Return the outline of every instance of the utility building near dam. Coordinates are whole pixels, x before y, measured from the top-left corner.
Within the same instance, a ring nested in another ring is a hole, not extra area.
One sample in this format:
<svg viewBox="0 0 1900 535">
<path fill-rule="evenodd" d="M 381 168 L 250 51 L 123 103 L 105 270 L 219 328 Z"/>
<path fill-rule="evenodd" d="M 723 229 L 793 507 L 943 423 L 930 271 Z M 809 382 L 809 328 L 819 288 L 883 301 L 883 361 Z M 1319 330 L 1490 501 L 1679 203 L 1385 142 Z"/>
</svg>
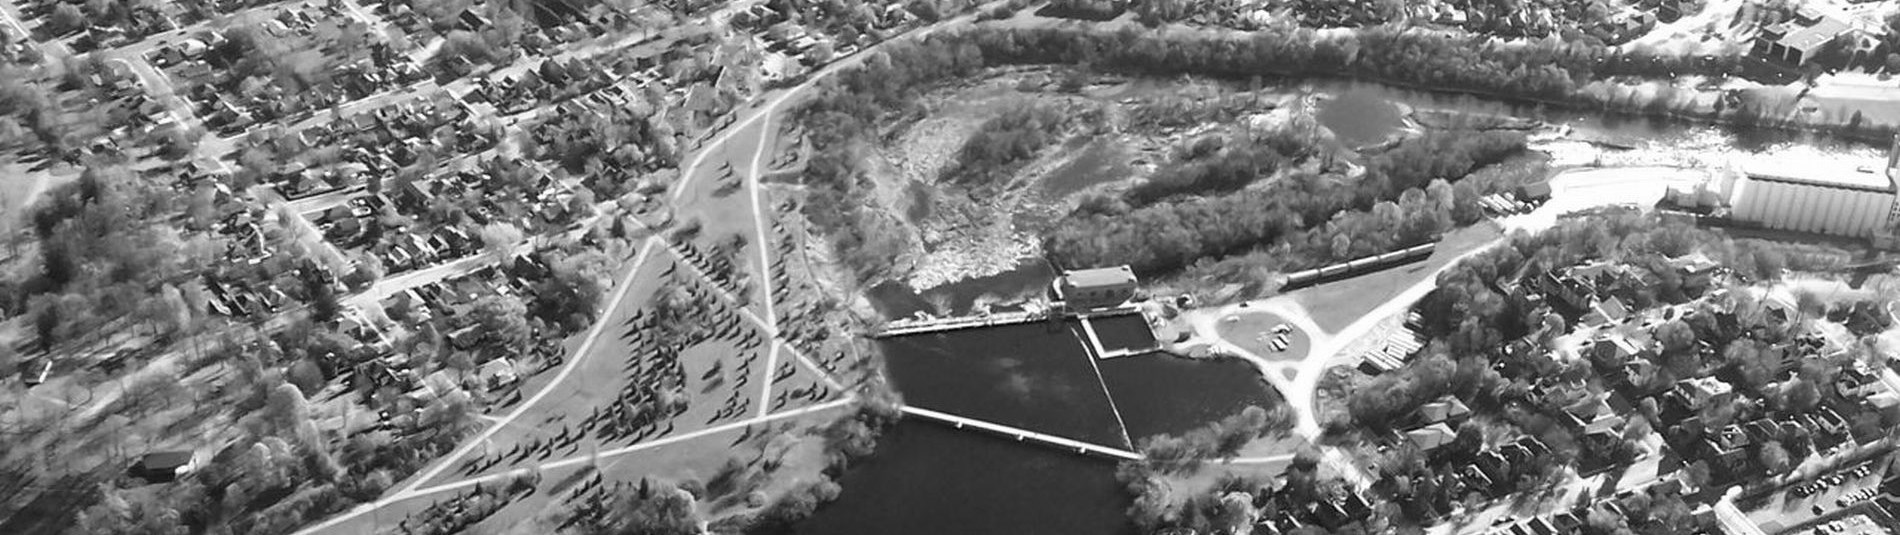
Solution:
<svg viewBox="0 0 1900 535">
<path fill-rule="evenodd" d="M 1900 220 L 1900 200 L 1896 195 L 1896 173 L 1900 173 L 1900 150 L 1890 150 L 1884 169 L 1814 158 L 1757 157 L 1741 162 L 1742 173 L 1732 192 L 1730 217 L 1734 220 L 1758 224 L 1771 229 L 1818 233 L 1855 238 L 1874 238 L 1890 235 L 1895 222 Z M 1899 137 L 1895 148 L 1900 149 Z"/>
<path fill-rule="evenodd" d="M 1138 280 L 1128 265 L 1112 267 L 1077 270 L 1065 270 L 1060 277 L 1053 282 L 1052 289 L 1055 299 L 1062 302 L 1070 309 L 1081 310 L 1119 306 L 1133 298 L 1138 285 Z"/>
</svg>

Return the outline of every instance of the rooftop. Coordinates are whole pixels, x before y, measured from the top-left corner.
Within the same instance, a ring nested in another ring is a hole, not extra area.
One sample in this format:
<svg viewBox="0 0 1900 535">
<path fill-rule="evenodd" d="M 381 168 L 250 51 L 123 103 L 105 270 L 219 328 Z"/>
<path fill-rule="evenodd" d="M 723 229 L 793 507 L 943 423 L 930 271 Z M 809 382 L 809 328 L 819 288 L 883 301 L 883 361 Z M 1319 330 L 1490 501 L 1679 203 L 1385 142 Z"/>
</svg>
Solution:
<svg viewBox="0 0 1900 535">
<path fill-rule="evenodd" d="M 1109 286 L 1127 284 L 1135 284 L 1137 280 L 1131 269 L 1127 265 L 1113 267 L 1076 270 L 1068 270 L 1063 273 L 1063 277 L 1067 284 L 1078 287 Z"/>
<path fill-rule="evenodd" d="M 166 451 L 150 453 L 141 458 L 138 464 L 143 468 L 154 470 L 166 470 L 173 469 L 190 464 L 193 457 L 193 452 L 186 450 Z"/>
<path fill-rule="evenodd" d="M 1781 24 L 1787 33 L 1775 41 L 1782 45 L 1808 52 L 1812 52 L 1835 37 L 1850 30 L 1851 26 L 1848 22 L 1816 12 L 1811 15 L 1816 19 L 1814 23 L 1809 25 L 1793 24 Z"/>
<path fill-rule="evenodd" d="M 1800 158 L 1763 154 L 1740 157 L 1741 167 L 1750 179 L 1757 180 L 1881 192 L 1895 192 L 1895 184 L 1878 160 Z"/>
</svg>

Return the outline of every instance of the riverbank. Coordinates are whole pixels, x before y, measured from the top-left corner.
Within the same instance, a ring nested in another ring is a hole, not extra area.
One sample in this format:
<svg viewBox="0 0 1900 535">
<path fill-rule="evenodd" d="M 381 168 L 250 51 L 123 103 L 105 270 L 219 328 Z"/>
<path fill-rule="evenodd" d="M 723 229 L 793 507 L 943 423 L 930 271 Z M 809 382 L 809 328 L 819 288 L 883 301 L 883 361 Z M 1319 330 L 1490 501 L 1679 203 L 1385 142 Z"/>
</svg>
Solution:
<svg viewBox="0 0 1900 535">
<path fill-rule="evenodd" d="M 1689 75 L 1630 84 L 1630 76 L 1601 75 L 1589 80 L 1569 82 L 1572 87 L 1555 96 L 1504 92 L 1466 84 L 1427 83 L 1351 69 L 1356 57 L 1348 54 L 1343 61 L 1276 69 L 1287 58 L 1275 58 L 1241 65 L 1194 58 L 1174 64 L 1176 71 L 1200 63 L 1218 64 L 1227 69 L 1205 69 L 1197 75 L 1242 79 L 1256 74 L 1294 78 L 1342 78 L 1418 90 L 1461 94 L 1501 101 L 1596 112 L 1746 128 L 1766 128 L 1825 134 L 1884 144 L 1900 127 L 1900 98 L 1893 97 L 1900 81 L 1886 87 L 1850 76 L 1827 77 L 1816 93 L 1823 102 L 1815 104 L 1802 86 L 1766 86 L 1719 76 Z M 972 30 L 1073 32 L 1118 42 L 1120 50 L 1200 48 L 1215 40 L 1251 48 L 1261 36 L 1284 34 L 1176 24 L 1151 29 L 1128 20 L 1085 24 L 1020 14 L 1015 18 L 972 24 Z M 1293 32 L 1287 37 L 1307 46 L 1339 46 L 1340 40 L 1358 41 L 1368 28 L 1327 32 Z M 1575 50 L 1556 51 L 1562 61 L 1579 62 Z M 1501 53 L 1496 57 L 1480 56 L 1488 61 L 1511 57 Z M 1098 68 L 1112 64 L 1112 59 L 1094 62 Z M 1625 54 L 1624 49 L 1610 48 L 1610 54 Z M 1551 73 L 1527 73 L 1549 77 Z M 1725 83 L 1704 84 L 1712 80 Z"/>
</svg>

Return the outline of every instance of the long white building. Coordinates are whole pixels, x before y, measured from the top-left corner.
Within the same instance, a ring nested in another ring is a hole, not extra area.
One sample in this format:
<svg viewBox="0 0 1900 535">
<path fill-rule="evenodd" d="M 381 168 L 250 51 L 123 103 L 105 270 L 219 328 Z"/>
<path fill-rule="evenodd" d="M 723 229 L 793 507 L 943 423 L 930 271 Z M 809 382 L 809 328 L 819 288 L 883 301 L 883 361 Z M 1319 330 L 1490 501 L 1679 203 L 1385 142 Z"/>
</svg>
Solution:
<svg viewBox="0 0 1900 535">
<path fill-rule="evenodd" d="M 1890 151 L 1885 169 L 1838 160 L 1806 157 L 1753 157 L 1741 163 L 1742 173 L 1732 192 L 1730 216 L 1737 220 L 1758 223 L 1768 228 L 1860 238 L 1868 238 L 1887 233 L 1900 219 L 1900 198 L 1895 176 L 1900 176 L 1900 151 Z"/>
</svg>

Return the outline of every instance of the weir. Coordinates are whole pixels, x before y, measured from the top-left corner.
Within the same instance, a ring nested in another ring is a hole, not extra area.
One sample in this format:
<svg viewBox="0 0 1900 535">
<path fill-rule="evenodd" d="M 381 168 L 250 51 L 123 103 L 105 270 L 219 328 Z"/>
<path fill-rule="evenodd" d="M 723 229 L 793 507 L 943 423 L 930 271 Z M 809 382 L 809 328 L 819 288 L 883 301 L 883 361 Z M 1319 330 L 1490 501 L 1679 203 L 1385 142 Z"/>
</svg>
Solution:
<svg viewBox="0 0 1900 535">
<path fill-rule="evenodd" d="M 1080 311 L 1051 310 L 1046 312 L 1003 312 L 984 315 L 941 318 L 922 320 L 901 320 L 890 322 L 867 336 L 873 338 L 881 338 L 1028 323 L 1046 320 L 1057 321 L 1071 317 L 1087 318 L 1120 316 L 1138 313 L 1139 309 L 1132 305 L 1114 308 Z"/>
</svg>

